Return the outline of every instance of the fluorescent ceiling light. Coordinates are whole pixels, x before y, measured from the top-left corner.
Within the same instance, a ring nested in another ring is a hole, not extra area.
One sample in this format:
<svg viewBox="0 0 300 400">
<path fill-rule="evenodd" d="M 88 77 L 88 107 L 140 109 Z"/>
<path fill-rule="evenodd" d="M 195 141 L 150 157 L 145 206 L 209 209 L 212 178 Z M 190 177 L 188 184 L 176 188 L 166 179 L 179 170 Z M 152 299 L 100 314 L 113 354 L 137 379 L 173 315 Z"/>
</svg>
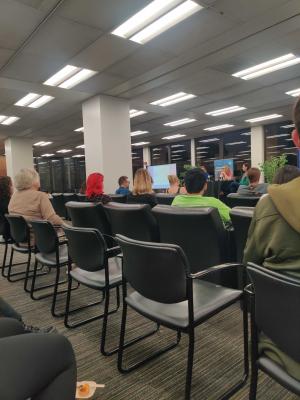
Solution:
<svg viewBox="0 0 300 400">
<path fill-rule="evenodd" d="M 149 144 L 151 142 L 138 142 L 136 143 L 132 143 L 132 146 L 136 146 L 145 145 Z"/>
<path fill-rule="evenodd" d="M 85 157 L 85 155 L 83 154 L 76 154 L 78 155 L 73 155 L 72 158 L 78 158 Z"/>
<path fill-rule="evenodd" d="M 297 156 L 297 154 L 289 152 L 287 152 L 283 154 L 289 155 L 292 155 Z"/>
<path fill-rule="evenodd" d="M 296 89 L 286 92 L 286 94 L 294 97 L 298 97 L 300 94 L 300 88 Z"/>
<path fill-rule="evenodd" d="M 196 150 L 209 149 L 209 146 L 202 146 L 200 147 L 196 147 Z"/>
<path fill-rule="evenodd" d="M 196 119 L 186 118 L 184 118 L 182 119 L 170 122 L 164 124 L 164 126 L 176 126 L 189 123 L 196 121 Z"/>
<path fill-rule="evenodd" d="M 41 96 L 41 95 L 34 93 L 30 93 L 28 94 L 22 98 L 17 102 L 13 105 L 20 106 L 27 106 L 33 102 L 35 100 Z"/>
<path fill-rule="evenodd" d="M 135 159 L 140 159 L 140 157 L 136 156 L 138 157 L 132 157 L 133 161 Z"/>
<path fill-rule="evenodd" d="M 62 149 L 55 152 L 60 153 L 67 153 L 73 151 L 69 149 Z"/>
<path fill-rule="evenodd" d="M 34 144 L 34 146 L 36 146 L 43 147 L 51 144 L 54 142 L 47 141 L 49 142 L 41 141 Z"/>
<path fill-rule="evenodd" d="M 247 80 L 255 78 L 272 72 L 278 70 L 300 63 L 300 58 L 296 57 L 293 53 L 290 53 L 274 59 L 273 59 L 246 69 L 233 74 L 232 76 L 238 77 L 242 79 Z"/>
<path fill-rule="evenodd" d="M 288 141 L 293 141 L 293 139 L 291 138 L 287 139 L 284 140 Z"/>
<path fill-rule="evenodd" d="M 217 138 L 208 138 L 210 139 L 199 140 L 199 142 L 207 143 L 212 142 L 218 141 L 221 139 Z"/>
<path fill-rule="evenodd" d="M 291 135 L 289 134 L 277 134 L 275 135 L 268 136 L 265 138 L 270 139 L 276 138 L 279 137 L 283 137 Z"/>
<path fill-rule="evenodd" d="M 145 111 L 141 110 L 131 109 L 129 113 L 131 119 L 132 118 L 148 113 Z"/>
<path fill-rule="evenodd" d="M 198 151 L 195 153 L 200 154 L 206 154 L 209 152 L 205 151 Z"/>
<path fill-rule="evenodd" d="M 9 117 L 2 115 L 0 115 L 0 116 L 0 123 Z"/>
<path fill-rule="evenodd" d="M 28 107 L 33 108 L 38 108 L 49 102 L 55 98 L 53 96 L 43 95 L 33 102 L 28 105 Z"/>
<path fill-rule="evenodd" d="M 257 122 L 271 119 L 279 118 L 283 116 L 282 115 L 276 114 L 270 114 L 272 115 L 268 115 L 254 118 L 246 120 L 244 121 L 247 122 L 253 123 Z"/>
<path fill-rule="evenodd" d="M 159 106 L 164 107 L 181 102 L 197 97 L 193 94 L 188 94 L 184 92 L 179 92 L 172 95 L 155 101 L 150 103 L 150 104 Z"/>
<path fill-rule="evenodd" d="M 74 130 L 76 132 L 83 132 L 84 131 L 84 127 L 81 127 Z"/>
<path fill-rule="evenodd" d="M 286 129 L 290 128 L 294 128 L 295 126 L 295 124 L 287 124 L 289 125 L 284 125 L 280 127 Z"/>
<path fill-rule="evenodd" d="M 3 119 L 1 123 L 1 124 L 6 125 L 10 125 L 14 123 L 15 122 L 21 118 L 14 116 L 10 116 L 12 117 L 5 117 L 4 121 Z M 2 117 L 1 115 L 0 119 Z"/>
<path fill-rule="evenodd" d="M 88 69 L 76 67 L 71 65 L 67 65 L 43 83 L 46 85 L 54 86 L 58 86 L 62 88 L 69 89 L 75 86 L 81 82 L 88 79 L 92 76 L 98 73 L 97 71 L 93 71 Z"/>
<path fill-rule="evenodd" d="M 244 151 L 240 151 L 240 153 L 249 153 L 252 151 L 250 150 L 242 150 Z"/>
<path fill-rule="evenodd" d="M 251 136 L 251 132 L 245 132 L 240 134 L 243 136 Z"/>
<path fill-rule="evenodd" d="M 50 157 L 55 155 L 51 153 L 45 153 L 47 154 L 42 154 L 41 157 Z"/>
<path fill-rule="evenodd" d="M 266 148 L 270 149 L 277 148 L 285 147 L 285 145 L 275 145 L 273 146 L 269 146 Z"/>
<path fill-rule="evenodd" d="M 147 42 L 168 29 L 187 18 L 193 14 L 201 10 L 203 7 L 191 0 L 187 0 L 161 17 L 144 28 L 128 39 L 138 43 L 143 44 Z M 162 1 L 159 2 L 162 3 Z"/>
<path fill-rule="evenodd" d="M 175 134 L 173 135 L 168 136 L 161 138 L 164 139 L 169 140 L 177 138 L 185 137 L 187 135 L 183 134 Z"/>
<path fill-rule="evenodd" d="M 174 144 L 176 145 L 171 145 L 171 148 L 182 147 L 186 146 L 182 144 Z"/>
<path fill-rule="evenodd" d="M 79 145 L 75 147 L 78 148 L 84 149 L 85 147 L 84 143 L 83 145 Z"/>
<path fill-rule="evenodd" d="M 285 150 L 298 149 L 298 147 L 284 147 Z"/>
<path fill-rule="evenodd" d="M 181 149 L 183 150 L 173 150 L 172 153 L 173 154 L 185 152 L 187 151 L 185 150 Z"/>
<path fill-rule="evenodd" d="M 219 125 L 211 127 L 206 128 L 203 130 L 208 131 L 213 131 L 217 130 L 224 129 L 235 126 L 231 124 L 222 124 L 224 125 Z"/>
<path fill-rule="evenodd" d="M 144 131 L 138 130 L 140 131 L 135 131 L 131 132 L 130 136 L 132 137 L 135 136 L 142 135 L 150 132 L 148 131 Z"/>
<path fill-rule="evenodd" d="M 222 115 L 239 111 L 247 109 L 245 107 L 237 106 L 231 106 L 233 107 L 229 107 L 205 113 L 207 115 L 213 116 L 217 116 Z"/>
<path fill-rule="evenodd" d="M 225 143 L 226 146 L 238 145 L 242 144 L 246 144 L 248 142 L 243 141 L 239 141 L 237 142 Z"/>
</svg>

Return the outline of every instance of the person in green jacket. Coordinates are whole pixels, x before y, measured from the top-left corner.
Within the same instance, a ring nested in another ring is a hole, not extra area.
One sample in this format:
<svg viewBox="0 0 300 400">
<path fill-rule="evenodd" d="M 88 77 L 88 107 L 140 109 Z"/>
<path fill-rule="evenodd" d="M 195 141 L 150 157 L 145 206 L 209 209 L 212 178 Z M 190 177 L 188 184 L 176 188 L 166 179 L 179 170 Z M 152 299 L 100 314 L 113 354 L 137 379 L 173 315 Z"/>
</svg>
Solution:
<svg viewBox="0 0 300 400">
<path fill-rule="evenodd" d="M 299 206 L 300 200 L 300 172 L 297 168 L 292 175 L 281 171 L 277 175 L 277 180 L 282 180 L 283 175 L 292 177 L 299 176 L 284 184 L 276 184 L 268 186 L 268 194 L 263 196 L 256 206 L 248 234 L 248 238 L 244 253 L 243 263 L 252 262 L 283 274 L 291 275 L 300 279 L 300 210 Z M 259 351 L 277 363 L 296 379 L 300 381 L 300 364 L 284 353 L 262 332 L 259 339 Z"/>
<path fill-rule="evenodd" d="M 239 183 L 241 185 L 245 186 L 249 186 L 250 184 L 249 177 L 248 179 L 247 173 L 250 167 L 248 163 L 246 162 L 244 162 L 242 166 L 242 168 L 243 174 L 241 179 Z"/>
<path fill-rule="evenodd" d="M 221 218 L 224 224 L 230 222 L 230 214 L 229 216 L 230 208 L 219 200 L 213 197 L 205 197 L 203 196 L 207 189 L 207 179 L 205 173 L 202 169 L 198 168 L 193 168 L 187 172 L 184 179 L 184 183 L 187 194 L 181 195 L 177 195 L 172 202 L 172 206 L 185 207 L 213 207 L 218 209 Z"/>
</svg>

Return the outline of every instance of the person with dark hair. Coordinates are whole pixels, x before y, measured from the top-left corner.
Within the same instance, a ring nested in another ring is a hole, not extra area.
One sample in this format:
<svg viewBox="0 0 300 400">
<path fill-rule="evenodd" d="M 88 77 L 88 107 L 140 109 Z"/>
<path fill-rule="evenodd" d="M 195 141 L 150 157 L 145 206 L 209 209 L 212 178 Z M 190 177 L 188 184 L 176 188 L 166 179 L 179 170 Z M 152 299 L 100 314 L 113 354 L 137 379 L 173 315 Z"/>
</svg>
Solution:
<svg viewBox="0 0 300 400">
<path fill-rule="evenodd" d="M 119 187 L 116 191 L 115 193 L 119 195 L 129 195 L 130 193 L 129 187 L 130 183 L 130 182 L 127 176 L 121 176 L 118 180 Z"/>
<path fill-rule="evenodd" d="M 273 179 L 273 184 L 283 184 L 289 182 L 294 179 L 300 176 L 300 169 L 295 166 L 289 165 L 285 165 L 285 166 L 279 169 L 276 173 Z"/>
<path fill-rule="evenodd" d="M 242 166 L 242 168 L 243 174 L 241 179 L 239 183 L 241 185 L 248 186 L 250 183 L 248 176 L 249 164 L 246 162 L 244 162 Z"/>
<path fill-rule="evenodd" d="M 86 184 L 86 201 L 91 202 L 97 202 L 101 203 L 106 204 L 111 201 L 111 197 L 105 194 L 104 193 L 104 176 L 100 173 L 93 173 L 88 176 Z"/>
<path fill-rule="evenodd" d="M 229 214 L 230 208 L 218 199 L 211 197 L 205 197 L 203 196 L 207 188 L 207 179 L 205 174 L 202 169 L 198 168 L 193 168 L 187 172 L 184 179 L 184 183 L 187 193 L 188 194 L 182 195 L 177 195 L 172 202 L 172 206 L 187 207 L 213 207 L 218 209 L 221 218 L 224 223 L 230 222 L 230 216 Z"/>
<path fill-rule="evenodd" d="M 259 196 L 267 193 L 268 184 L 264 183 L 259 183 L 260 178 L 261 174 L 260 170 L 257 168 L 250 168 L 247 173 L 248 178 L 250 182 L 248 186 L 244 185 L 240 185 L 236 193 L 242 196 L 250 196 L 252 195 Z"/>
<path fill-rule="evenodd" d="M 13 192 L 13 187 L 11 178 L 8 176 L 4 176 L 0 177 L 0 224 L 4 226 L 4 230 L 3 234 L 4 238 L 9 238 L 9 227 L 8 223 L 5 218 L 5 214 L 9 213 L 8 212 L 8 205 Z"/>
</svg>

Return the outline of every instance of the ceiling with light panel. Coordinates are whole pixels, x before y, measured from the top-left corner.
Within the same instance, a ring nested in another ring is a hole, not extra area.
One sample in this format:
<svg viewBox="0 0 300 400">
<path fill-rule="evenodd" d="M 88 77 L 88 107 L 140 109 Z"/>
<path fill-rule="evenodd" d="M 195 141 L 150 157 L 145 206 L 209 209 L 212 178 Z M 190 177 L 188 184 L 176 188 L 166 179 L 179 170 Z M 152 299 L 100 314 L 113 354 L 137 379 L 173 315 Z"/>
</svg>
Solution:
<svg viewBox="0 0 300 400">
<path fill-rule="evenodd" d="M 186 135 L 183 139 L 229 132 L 255 124 L 289 120 L 294 98 L 295 90 L 300 88 L 300 65 L 297 60 L 300 56 L 300 0 L 195 0 L 198 10 L 171 27 L 145 42 L 145 31 L 141 36 L 135 32 L 123 37 L 111 33 L 153 1 L 145 0 L 0 0 L 0 140 L 12 136 L 32 138 L 34 142 L 52 142 L 44 146 L 35 146 L 35 154 L 55 154 L 60 150 L 72 150 L 68 155 L 82 155 L 83 131 L 74 131 L 82 127 L 81 103 L 93 96 L 102 94 L 129 99 L 131 112 L 132 143 L 145 142 L 156 145 L 165 142 L 164 137 Z M 44 83 L 67 66 L 73 66 L 64 82 L 60 80 L 51 86 Z M 184 0 L 169 0 L 173 7 L 163 10 L 164 14 L 183 4 Z M 19 118 L 8 126 L 2 116 Z M 271 72 L 262 75 L 258 73 L 257 64 Z M 262 122 L 256 122 L 257 117 L 274 116 Z M 79 74 L 86 78 L 80 84 L 76 83 Z M 156 21 L 157 15 L 149 19 L 149 25 Z M 273 70 L 278 63 L 282 64 L 281 69 Z M 24 106 L 14 105 L 23 99 Z M 138 38 L 139 44 L 129 38 Z M 146 28 L 140 27 L 141 33 Z"/>
</svg>

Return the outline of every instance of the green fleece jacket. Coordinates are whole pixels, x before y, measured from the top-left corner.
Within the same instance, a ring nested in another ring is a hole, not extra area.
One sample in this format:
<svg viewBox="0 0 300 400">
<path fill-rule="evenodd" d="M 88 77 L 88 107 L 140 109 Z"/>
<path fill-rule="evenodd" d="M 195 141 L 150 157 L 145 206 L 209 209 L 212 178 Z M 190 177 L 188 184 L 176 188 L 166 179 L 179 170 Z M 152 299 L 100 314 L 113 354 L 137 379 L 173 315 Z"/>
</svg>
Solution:
<svg viewBox="0 0 300 400">
<path fill-rule="evenodd" d="M 253 262 L 271 269 L 300 278 L 300 177 L 286 184 L 278 185 L 270 185 L 268 189 L 269 194 L 260 199 L 256 207 L 251 225 L 249 230 L 247 243 L 244 254 L 244 263 Z M 281 351 L 271 340 L 262 333 L 259 342 L 259 351 L 280 365 L 292 376 L 296 379 L 300 380 L 300 364 Z"/>
</svg>

